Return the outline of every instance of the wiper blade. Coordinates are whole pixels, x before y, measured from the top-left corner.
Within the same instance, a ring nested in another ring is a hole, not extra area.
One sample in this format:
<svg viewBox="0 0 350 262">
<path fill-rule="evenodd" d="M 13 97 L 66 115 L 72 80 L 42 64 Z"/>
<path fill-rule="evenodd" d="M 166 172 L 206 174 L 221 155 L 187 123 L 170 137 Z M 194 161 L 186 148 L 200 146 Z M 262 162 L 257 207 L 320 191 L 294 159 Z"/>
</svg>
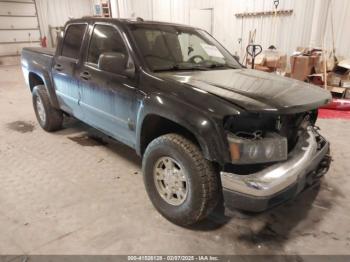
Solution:
<svg viewBox="0 0 350 262">
<path fill-rule="evenodd" d="M 218 68 L 222 68 L 237 69 L 229 65 L 225 64 L 211 64 L 206 67 L 212 69 Z"/>
<path fill-rule="evenodd" d="M 191 71 L 195 70 L 202 71 L 206 71 L 217 68 L 222 68 L 235 69 L 237 69 L 233 67 L 226 64 L 220 64 L 212 63 L 214 64 L 202 65 L 200 64 L 196 65 L 186 66 L 178 64 L 175 64 L 171 66 L 162 68 L 158 68 L 153 70 L 154 72 L 171 71 Z"/>
<path fill-rule="evenodd" d="M 209 69 L 207 67 L 197 66 L 182 66 L 177 64 L 175 65 L 164 68 L 160 68 L 152 70 L 155 72 L 170 71 L 188 71 L 195 70 L 204 71 Z"/>
</svg>

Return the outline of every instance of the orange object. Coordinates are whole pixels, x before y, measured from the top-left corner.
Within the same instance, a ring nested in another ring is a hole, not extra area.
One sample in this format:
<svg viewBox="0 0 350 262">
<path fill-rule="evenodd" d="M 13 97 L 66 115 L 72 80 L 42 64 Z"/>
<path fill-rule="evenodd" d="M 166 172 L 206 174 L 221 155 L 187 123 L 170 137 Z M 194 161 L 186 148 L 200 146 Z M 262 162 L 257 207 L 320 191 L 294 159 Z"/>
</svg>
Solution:
<svg viewBox="0 0 350 262">
<path fill-rule="evenodd" d="M 47 46 L 47 38 L 45 35 L 44 37 L 40 39 L 41 45 L 41 46 L 46 48 Z"/>
<path fill-rule="evenodd" d="M 235 144 L 233 143 L 231 144 L 230 145 L 231 159 L 234 161 L 238 161 L 240 158 L 240 149 L 238 144 Z"/>
</svg>

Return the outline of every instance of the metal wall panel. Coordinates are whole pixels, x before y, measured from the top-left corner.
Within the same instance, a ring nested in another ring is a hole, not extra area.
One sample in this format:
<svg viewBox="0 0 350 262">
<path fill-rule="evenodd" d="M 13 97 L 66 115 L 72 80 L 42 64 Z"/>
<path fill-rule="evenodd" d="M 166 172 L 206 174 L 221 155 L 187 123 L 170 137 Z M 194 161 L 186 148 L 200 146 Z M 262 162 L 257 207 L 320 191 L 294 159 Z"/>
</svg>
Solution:
<svg viewBox="0 0 350 262">
<path fill-rule="evenodd" d="M 299 46 L 318 46 L 320 47 L 325 46 L 327 50 L 332 50 L 331 19 L 330 12 L 333 12 L 335 43 L 336 50 L 339 56 L 350 57 L 350 39 L 349 35 L 350 13 L 350 0 L 280 0 L 279 9 L 293 9 L 293 14 L 289 16 L 279 17 L 275 18 L 274 16 L 266 17 L 247 18 L 243 19 L 234 17 L 236 13 L 249 12 L 270 11 L 274 8 L 272 0 L 142 0 L 110 0 L 120 9 L 114 12 L 114 17 L 118 17 L 118 13 L 122 14 L 124 18 L 136 17 L 140 16 L 149 19 L 189 24 L 190 9 L 196 9 L 213 8 L 214 12 L 213 23 L 213 35 L 233 53 L 236 52 L 243 57 L 245 47 L 248 43 L 249 31 L 257 29 L 256 42 L 263 45 L 264 48 L 274 45 L 282 51 L 290 55 Z M 239 43 L 239 38 L 242 38 L 242 44 Z M 330 7 L 327 5 L 331 1 Z"/>
<path fill-rule="evenodd" d="M 36 0 L 39 18 L 40 27 L 42 36 L 47 36 L 49 46 L 51 46 L 50 26 L 53 27 L 59 27 L 64 26 L 67 21 L 71 18 L 80 18 L 84 16 L 93 16 L 93 10 L 94 0 Z"/>
</svg>

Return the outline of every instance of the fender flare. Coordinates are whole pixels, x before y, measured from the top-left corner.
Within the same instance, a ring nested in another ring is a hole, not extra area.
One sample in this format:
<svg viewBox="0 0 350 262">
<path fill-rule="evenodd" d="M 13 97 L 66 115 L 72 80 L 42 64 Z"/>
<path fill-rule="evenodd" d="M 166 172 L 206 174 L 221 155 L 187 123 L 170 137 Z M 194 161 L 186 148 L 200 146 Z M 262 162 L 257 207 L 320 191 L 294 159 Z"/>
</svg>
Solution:
<svg viewBox="0 0 350 262">
<path fill-rule="evenodd" d="M 144 122 L 147 116 L 154 115 L 167 119 L 181 126 L 194 135 L 198 142 L 206 159 L 221 164 L 223 164 L 229 161 L 229 154 L 227 141 L 221 138 L 226 136 L 222 126 L 207 112 L 203 112 L 196 108 L 190 105 L 174 99 L 157 94 L 153 94 L 144 98 L 142 102 L 137 116 L 136 141 L 136 150 L 139 155 L 141 155 L 142 146 L 141 135 Z M 174 108 L 178 109 L 177 110 L 175 115 Z"/>
<path fill-rule="evenodd" d="M 36 66 L 34 68 L 32 64 L 31 68 L 28 73 L 28 79 L 30 79 L 30 75 L 33 74 L 38 75 L 36 76 L 40 77 L 44 84 L 45 88 L 47 91 L 49 95 L 49 100 L 53 107 L 58 109 L 59 107 L 59 105 L 57 97 L 53 84 L 51 76 L 48 72 L 48 69 Z"/>
</svg>

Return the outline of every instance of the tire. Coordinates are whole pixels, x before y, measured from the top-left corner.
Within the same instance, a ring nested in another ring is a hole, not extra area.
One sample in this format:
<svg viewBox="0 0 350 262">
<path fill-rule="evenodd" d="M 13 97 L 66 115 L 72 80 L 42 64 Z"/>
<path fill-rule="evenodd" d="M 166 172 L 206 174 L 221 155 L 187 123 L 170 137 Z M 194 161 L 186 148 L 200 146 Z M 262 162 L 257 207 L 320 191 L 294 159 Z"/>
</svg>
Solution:
<svg viewBox="0 0 350 262">
<path fill-rule="evenodd" d="M 63 112 L 54 108 L 51 104 L 46 89 L 44 85 L 39 85 L 34 87 L 32 95 L 33 99 L 33 105 L 37 120 L 40 125 L 45 131 L 49 132 L 53 132 L 62 129 L 63 119 Z"/>
<path fill-rule="evenodd" d="M 169 134 L 158 138 L 149 144 L 145 152 L 143 160 L 143 174 L 146 190 L 151 201 L 160 214 L 170 221 L 178 225 L 187 227 L 196 224 L 206 218 L 213 210 L 217 206 L 219 195 L 218 177 L 211 162 L 205 159 L 199 148 L 194 143 L 180 135 L 174 134 Z M 158 170 L 162 171 L 165 166 L 162 161 L 166 161 L 168 159 L 173 159 L 176 174 L 184 174 L 187 182 L 182 182 L 182 190 L 179 197 L 173 195 L 173 199 L 179 202 L 178 204 L 170 203 L 167 199 L 167 193 L 163 194 L 159 191 L 159 187 L 165 187 L 165 181 L 158 182 Z M 187 190 L 186 197 L 183 196 L 183 190 Z M 156 164 L 160 162 L 160 167 Z"/>
</svg>

